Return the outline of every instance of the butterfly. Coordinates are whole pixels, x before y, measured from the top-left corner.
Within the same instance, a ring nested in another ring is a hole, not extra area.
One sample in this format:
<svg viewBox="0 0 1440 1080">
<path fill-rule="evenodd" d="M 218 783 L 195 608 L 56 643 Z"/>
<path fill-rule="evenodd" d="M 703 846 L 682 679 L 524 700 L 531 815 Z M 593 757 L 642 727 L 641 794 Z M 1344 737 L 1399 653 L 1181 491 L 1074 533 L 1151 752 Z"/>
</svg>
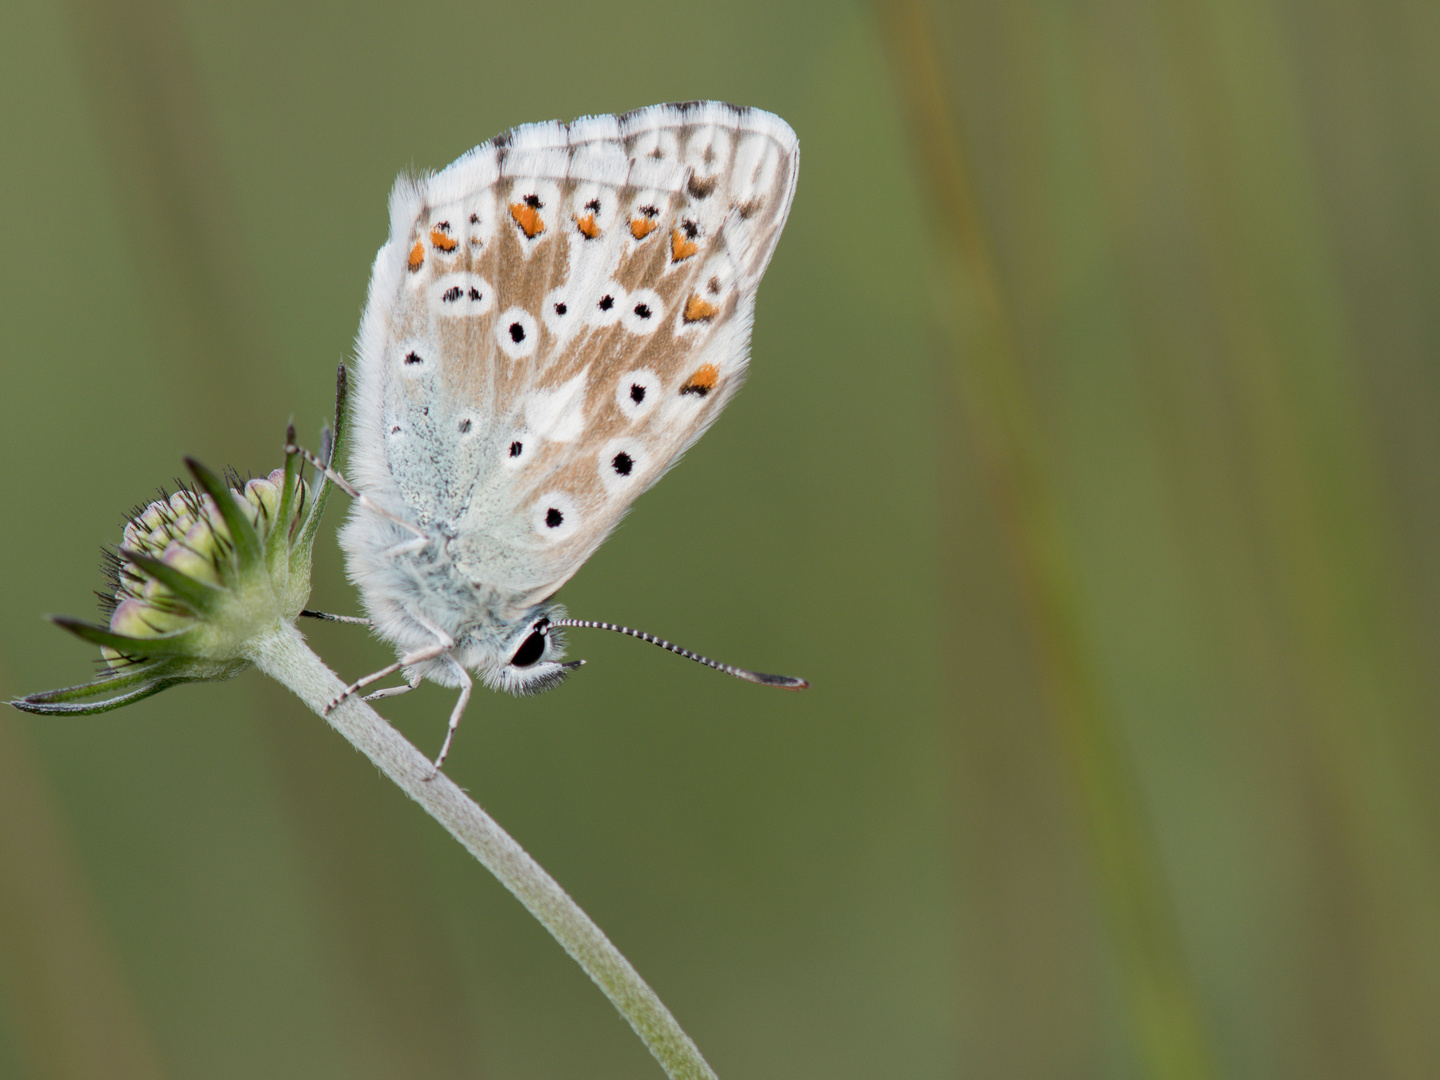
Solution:
<svg viewBox="0 0 1440 1080">
<path fill-rule="evenodd" d="M 561 628 L 594 626 L 629 633 L 751 681 L 799 689 L 805 681 L 729 668 L 627 627 L 569 619 L 552 597 L 601 544 L 639 494 L 658 480 L 717 417 L 744 380 L 757 287 L 775 249 L 795 192 L 799 148 L 792 128 L 771 113 L 714 102 L 695 102 L 516 128 L 477 147 L 438 173 L 399 178 L 389 199 L 390 237 L 376 257 L 358 339 L 347 470 L 356 499 L 339 539 L 374 631 L 397 649 L 398 661 L 348 687 L 346 696 L 403 668 L 406 682 L 369 696 L 403 693 L 426 679 L 461 690 L 435 767 L 443 762 L 477 674 L 490 687 L 524 695 L 551 689 L 584 661 L 564 662 Z"/>
</svg>

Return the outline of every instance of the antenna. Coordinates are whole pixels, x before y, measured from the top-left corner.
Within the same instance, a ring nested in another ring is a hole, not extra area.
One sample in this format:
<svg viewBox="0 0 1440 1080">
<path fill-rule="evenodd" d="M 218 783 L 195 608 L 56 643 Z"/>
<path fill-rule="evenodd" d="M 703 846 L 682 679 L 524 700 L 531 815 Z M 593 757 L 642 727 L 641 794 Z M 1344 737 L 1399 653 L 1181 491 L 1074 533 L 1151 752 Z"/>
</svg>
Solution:
<svg viewBox="0 0 1440 1080">
<path fill-rule="evenodd" d="M 749 682 L 792 690 L 806 689 L 810 685 L 806 680 L 784 676 L 760 673 L 718 662 L 645 632 L 619 625 L 606 622 L 570 619 L 551 620 L 550 625 L 556 627 L 597 628 L 612 631 L 634 637 L 729 675 Z"/>
</svg>

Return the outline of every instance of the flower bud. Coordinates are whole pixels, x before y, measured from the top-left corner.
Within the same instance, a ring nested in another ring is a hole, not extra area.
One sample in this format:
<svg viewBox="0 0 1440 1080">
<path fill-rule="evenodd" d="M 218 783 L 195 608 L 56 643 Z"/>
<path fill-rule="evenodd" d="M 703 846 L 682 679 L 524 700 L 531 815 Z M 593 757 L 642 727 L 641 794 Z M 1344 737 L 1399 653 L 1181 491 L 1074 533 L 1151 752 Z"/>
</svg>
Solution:
<svg viewBox="0 0 1440 1080">
<path fill-rule="evenodd" d="M 31 696 L 14 704 L 29 711 L 78 713 L 105 711 L 181 682 L 230 678 L 248 665 L 246 644 L 298 618 L 309 595 L 311 551 L 327 489 L 322 476 L 309 486 L 302 479 L 298 454 L 290 453 L 284 468 L 242 483 L 235 475 L 223 480 L 195 461 L 188 462 L 197 485 L 166 494 L 134 512 L 124 527 L 122 543 L 109 558 L 111 577 L 108 626 L 57 617 L 58 624 L 100 647 L 107 671 L 91 684 Z"/>
</svg>

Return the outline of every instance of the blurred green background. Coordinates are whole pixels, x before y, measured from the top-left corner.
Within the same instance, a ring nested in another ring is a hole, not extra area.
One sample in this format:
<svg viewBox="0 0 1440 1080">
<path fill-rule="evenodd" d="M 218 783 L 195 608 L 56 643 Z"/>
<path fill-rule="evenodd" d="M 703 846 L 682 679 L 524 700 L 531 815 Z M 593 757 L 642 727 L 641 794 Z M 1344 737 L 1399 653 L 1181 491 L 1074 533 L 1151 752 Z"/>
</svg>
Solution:
<svg viewBox="0 0 1440 1080">
<path fill-rule="evenodd" d="M 558 692 L 526 701 L 479 693 L 446 768 L 560 880 L 653 984 L 722 1077 L 1418 1077 L 1440 1076 L 1440 302 L 1440 8 L 1430 0 L 1233 0 L 827 4 L 319 4 L 11 3 L 0 16 L 3 591 L 0 691 L 16 695 L 84 680 L 94 653 L 40 620 L 43 613 L 93 614 L 99 545 L 191 455 L 259 474 L 276 466 L 291 416 L 313 443 L 353 337 L 395 173 L 437 167 L 512 124 L 702 97 L 767 107 L 796 127 L 804 153 L 795 210 L 759 297 L 750 384 L 719 423 L 561 594 L 576 615 L 635 624 L 731 662 L 810 677 L 807 695 L 767 693 L 610 635 L 572 634 L 572 653 L 593 662 Z M 641 1044 L 561 949 L 455 844 L 288 693 L 250 673 L 229 684 L 183 688 L 95 719 L 0 718 L 0 1077 L 658 1077 Z M 438 747 L 452 692 L 430 686 L 381 710 L 424 750 Z M 356 677 L 389 657 L 352 627 L 310 626 L 310 640 L 339 673 Z M 331 537 L 318 545 L 313 607 L 357 611 Z"/>
</svg>

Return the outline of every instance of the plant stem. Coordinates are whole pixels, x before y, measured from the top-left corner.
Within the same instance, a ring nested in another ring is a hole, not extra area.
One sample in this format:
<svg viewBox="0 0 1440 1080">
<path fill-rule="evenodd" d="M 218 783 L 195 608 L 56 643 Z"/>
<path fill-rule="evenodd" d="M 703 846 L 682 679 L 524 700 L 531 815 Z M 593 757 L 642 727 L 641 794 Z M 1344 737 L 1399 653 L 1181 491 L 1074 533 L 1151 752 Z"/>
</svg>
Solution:
<svg viewBox="0 0 1440 1080">
<path fill-rule="evenodd" d="M 285 624 L 248 642 L 247 656 L 260 670 L 289 688 L 441 824 L 507 888 L 583 968 L 635 1030 L 672 1080 L 715 1080 L 715 1074 L 665 1006 L 600 929 L 565 892 L 493 819 L 356 694 L 326 714 L 326 706 L 343 692 L 346 686 L 306 645 L 303 637 L 292 625 Z"/>
</svg>

